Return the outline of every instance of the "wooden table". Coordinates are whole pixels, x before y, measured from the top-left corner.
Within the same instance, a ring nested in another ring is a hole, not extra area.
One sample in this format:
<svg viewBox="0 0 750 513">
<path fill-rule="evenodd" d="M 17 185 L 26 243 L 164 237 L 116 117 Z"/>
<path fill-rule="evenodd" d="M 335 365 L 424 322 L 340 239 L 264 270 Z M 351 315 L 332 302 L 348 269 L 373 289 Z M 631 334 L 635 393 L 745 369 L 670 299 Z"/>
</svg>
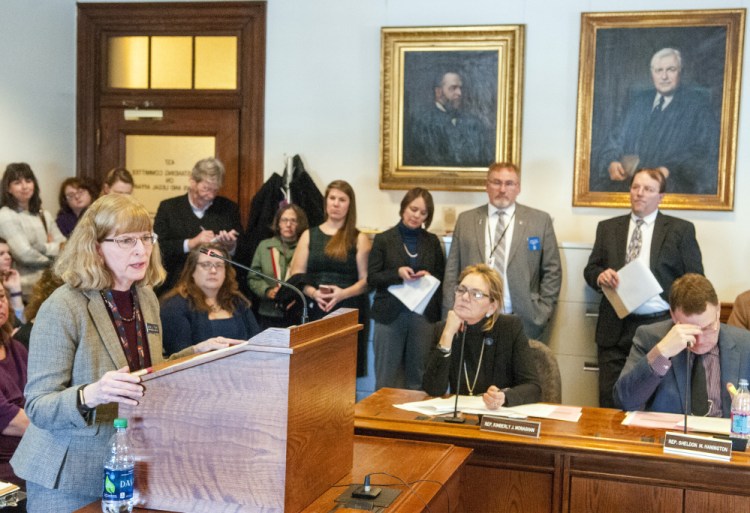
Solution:
<svg viewBox="0 0 750 513">
<path fill-rule="evenodd" d="M 427 397 L 423 392 L 383 389 L 355 405 L 355 430 L 357 434 L 382 436 L 447 443 L 475 449 L 465 470 L 462 500 L 466 512 L 497 512 L 552 513 L 622 512 L 651 513 L 655 512 L 694 513 L 734 511 L 750 511 L 750 454 L 734 452 L 730 462 L 717 462 L 664 454 L 662 449 L 664 430 L 621 426 L 625 412 L 612 409 L 585 408 L 578 423 L 542 419 L 540 439 L 484 432 L 475 425 L 459 425 L 434 422 L 428 417 L 394 408 L 393 404 L 422 400 Z"/>
<path fill-rule="evenodd" d="M 368 473 L 383 472 L 395 477 L 376 475 L 371 477 L 371 485 L 396 489 L 402 492 L 386 512 L 413 513 L 427 511 L 444 513 L 461 511 L 460 496 L 462 472 L 471 453 L 471 449 L 436 443 L 388 439 L 379 437 L 354 436 L 354 459 L 352 472 L 333 486 L 305 509 L 303 513 L 323 513 L 331 511 L 336 505 L 335 499 L 344 492 L 349 484 L 361 484 Z M 101 504 L 98 500 L 75 513 L 101 513 Z M 134 508 L 135 513 L 157 513 L 157 510 Z M 397 477 L 411 485 L 410 492 Z M 339 509 L 338 512 L 359 511 L 363 510 Z"/>
</svg>

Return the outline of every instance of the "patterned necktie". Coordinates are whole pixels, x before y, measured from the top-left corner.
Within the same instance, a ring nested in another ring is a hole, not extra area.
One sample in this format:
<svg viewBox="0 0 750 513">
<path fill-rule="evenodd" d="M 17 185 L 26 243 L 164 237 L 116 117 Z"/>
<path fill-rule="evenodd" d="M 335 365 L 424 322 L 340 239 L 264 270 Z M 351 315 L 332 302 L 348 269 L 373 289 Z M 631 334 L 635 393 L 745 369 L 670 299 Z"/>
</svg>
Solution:
<svg viewBox="0 0 750 513">
<path fill-rule="evenodd" d="M 498 218 L 493 239 L 493 260 L 495 269 L 502 275 L 504 275 L 505 269 L 505 245 L 503 240 L 501 240 L 505 230 L 505 212 L 501 211 L 498 211 Z"/>
<path fill-rule="evenodd" d="M 641 228 L 644 222 L 641 218 L 636 221 L 636 225 L 633 231 L 627 250 L 626 263 L 628 263 L 637 258 L 640 253 L 642 245 L 642 237 Z"/>
<path fill-rule="evenodd" d="M 659 99 L 657 105 L 652 109 L 652 113 L 658 113 L 662 112 L 664 107 L 665 102 L 665 98 L 662 94 Z"/>
</svg>

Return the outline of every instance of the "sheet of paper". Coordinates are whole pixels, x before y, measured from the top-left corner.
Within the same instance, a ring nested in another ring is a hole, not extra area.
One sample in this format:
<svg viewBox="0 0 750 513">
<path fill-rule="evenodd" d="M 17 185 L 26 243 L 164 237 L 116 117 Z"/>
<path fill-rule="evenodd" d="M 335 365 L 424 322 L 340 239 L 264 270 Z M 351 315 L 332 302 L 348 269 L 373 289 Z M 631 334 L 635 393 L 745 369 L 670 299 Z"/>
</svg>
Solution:
<svg viewBox="0 0 750 513">
<path fill-rule="evenodd" d="M 418 314 L 423 314 L 430 300 L 440 284 L 440 280 L 431 275 L 427 275 L 415 280 L 405 282 L 402 284 L 389 286 L 388 291 L 402 302 L 412 311 Z"/>
<path fill-rule="evenodd" d="M 508 408 L 503 407 L 495 410 L 486 409 L 481 396 L 465 396 L 461 395 L 458 402 L 458 410 L 464 413 L 482 415 L 494 415 L 515 418 L 522 418 L 533 417 L 578 422 L 582 411 L 580 407 L 565 406 L 541 403 L 536 403 L 516 406 Z M 446 414 L 454 411 L 455 395 L 447 398 L 434 398 L 429 400 L 393 405 L 397 408 L 430 416 Z"/>
<path fill-rule="evenodd" d="M 616 289 L 604 286 L 602 291 L 617 313 L 618 317 L 622 319 L 648 300 L 664 291 L 649 268 L 640 259 L 635 259 L 617 271 L 620 283 Z"/>
<path fill-rule="evenodd" d="M 683 429 L 684 423 L 684 416 L 680 414 L 653 412 L 634 411 L 636 412 L 628 412 L 622 423 L 622 425 L 670 430 Z M 730 431 L 730 419 L 723 418 L 688 416 L 688 430 L 694 432 L 708 433 L 729 435 Z"/>
</svg>

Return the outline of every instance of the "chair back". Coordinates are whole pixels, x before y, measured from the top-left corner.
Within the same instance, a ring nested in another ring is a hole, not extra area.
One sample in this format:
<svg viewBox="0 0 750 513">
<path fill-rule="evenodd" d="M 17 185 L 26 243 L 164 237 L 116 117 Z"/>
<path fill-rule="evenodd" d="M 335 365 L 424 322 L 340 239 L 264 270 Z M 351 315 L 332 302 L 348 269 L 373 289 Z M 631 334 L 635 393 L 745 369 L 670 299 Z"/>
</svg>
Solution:
<svg viewBox="0 0 750 513">
<path fill-rule="evenodd" d="M 551 349 L 546 345 L 538 340 L 530 339 L 529 344 L 532 350 L 534 362 L 542 389 L 542 402 L 553 403 L 559 404 L 562 400 L 561 387 L 561 376 L 558 364 L 555 356 Z"/>
</svg>

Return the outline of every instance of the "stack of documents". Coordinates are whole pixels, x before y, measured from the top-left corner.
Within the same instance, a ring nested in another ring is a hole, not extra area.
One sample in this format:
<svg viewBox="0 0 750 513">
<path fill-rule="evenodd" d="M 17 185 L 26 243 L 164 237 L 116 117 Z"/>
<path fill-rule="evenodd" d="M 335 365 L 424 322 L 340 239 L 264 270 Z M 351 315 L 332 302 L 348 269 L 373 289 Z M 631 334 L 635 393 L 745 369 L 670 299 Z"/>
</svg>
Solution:
<svg viewBox="0 0 750 513">
<path fill-rule="evenodd" d="M 440 280 L 431 275 L 427 275 L 412 281 L 407 281 L 399 285 L 392 285 L 388 287 L 388 291 L 408 307 L 412 311 L 418 314 L 423 314 L 430 300 L 440 284 Z"/>
<path fill-rule="evenodd" d="M 510 418 L 523 418 L 532 417 L 577 422 L 580 418 L 582 409 L 579 407 L 565 406 L 553 404 L 539 403 L 520 405 L 509 408 L 503 407 L 493 410 L 486 408 L 481 396 L 468 396 L 460 395 L 458 402 L 458 410 L 466 414 L 489 415 L 500 416 Z M 397 408 L 430 416 L 444 415 L 454 411 L 455 403 L 455 396 L 447 398 L 435 398 L 422 401 L 393 405 Z"/>
<path fill-rule="evenodd" d="M 668 430 L 683 429 L 684 425 L 684 415 L 671 413 L 651 412 L 636 411 L 634 412 L 628 412 L 622 424 L 628 426 L 651 428 Z M 730 433 L 730 419 L 722 418 L 694 416 L 688 416 L 688 431 L 729 435 Z"/>
</svg>

